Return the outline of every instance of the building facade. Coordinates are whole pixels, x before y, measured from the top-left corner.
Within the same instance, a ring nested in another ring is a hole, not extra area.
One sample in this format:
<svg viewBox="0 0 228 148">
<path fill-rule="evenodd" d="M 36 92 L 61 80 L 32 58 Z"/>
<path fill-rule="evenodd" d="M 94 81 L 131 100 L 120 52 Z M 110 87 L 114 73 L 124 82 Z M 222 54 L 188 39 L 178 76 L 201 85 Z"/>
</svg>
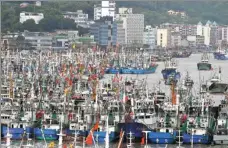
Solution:
<svg viewBox="0 0 228 148">
<path fill-rule="evenodd" d="M 116 18 L 119 21 L 123 21 L 123 27 L 125 30 L 125 41 L 127 46 L 132 46 L 132 44 L 142 45 L 143 43 L 144 24 L 144 15 L 142 14 L 133 14 L 131 8 L 120 8 L 119 13 Z M 129 9 L 131 11 L 124 11 L 124 9 L 127 10 Z"/>
<path fill-rule="evenodd" d="M 31 44 L 31 46 L 37 49 L 50 49 L 52 46 L 52 36 L 48 35 L 47 33 L 37 32 L 28 32 L 26 31 L 22 33 L 25 39 L 25 42 Z"/>
<path fill-rule="evenodd" d="M 159 28 L 158 30 L 157 28 L 157 46 L 159 46 L 165 48 L 170 46 L 170 38 L 171 38 L 170 34 L 170 30 L 168 29 L 163 29 Z"/>
<path fill-rule="evenodd" d="M 37 25 L 38 23 L 39 25 L 39 21 L 43 19 L 44 17 L 43 13 L 37 13 L 27 12 L 23 12 L 21 13 L 20 14 L 20 23 L 24 23 L 26 20 L 33 19 Z"/>
<path fill-rule="evenodd" d="M 211 29 L 209 25 L 207 23 L 204 27 L 203 25 L 203 31 L 204 41 L 204 45 L 209 46 L 210 44 L 210 40 L 211 36 L 210 38 L 211 34 Z"/>
<path fill-rule="evenodd" d="M 150 45 L 148 46 L 152 49 L 154 49 L 156 45 L 156 38 L 157 32 L 157 28 L 153 28 L 149 25 L 148 24 L 145 28 L 143 36 L 143 44 L 148 45 Z"/>
<path fill-rule="evenodd" d="M 116 8 L 116 4 L 115 1 L 101 1 L 101 4 L 99 5 L 95 5 L 94 8 L 94 20 L 98 20 L 102 17 L 104 17 L 108 16 L 113 18 L 113 22 L 116 18 L 115 12 Z"/>
<path fill-rule="evenodd" d="M 83 13 L 83 11 L 81 10 L 76 11 L 78 12 L 64 12 L 63 14 L 64 18 L 73 19 L 75 23 L 79 26 L 83 27 L 88 28 L 90 24 L 90 21 L 88 19 L 88 14 Z"/>
<path fill-rule="evenodd" d="M 125 30 L 123 26 L 123 21 L 119 21 L 115 22 L 117 23 L 117 44 L 120 45 L 125 45 L 126 41 L 125 43 Z"/>
<path fill-rule="evenodd" d="M 177 47 L 181 46 L 181 37 L 180 33 L 176 32 L 172 32 L 174 33 L 171 33 L 171 47 Z"/>
<path fill-rule="evenodd" d="M 94 39 L 97 44 L 101 46 L 116 46 L 117 42 L 117 23 L 113 21 L 113 18 L 111 17 L 102 17 L 104 18 L 100 18 L 100 20 L 98 20 L 93 24 L 91 25 L 90 30 L 90 34 L 93 35 L 94 35 Z"/>
</svg>

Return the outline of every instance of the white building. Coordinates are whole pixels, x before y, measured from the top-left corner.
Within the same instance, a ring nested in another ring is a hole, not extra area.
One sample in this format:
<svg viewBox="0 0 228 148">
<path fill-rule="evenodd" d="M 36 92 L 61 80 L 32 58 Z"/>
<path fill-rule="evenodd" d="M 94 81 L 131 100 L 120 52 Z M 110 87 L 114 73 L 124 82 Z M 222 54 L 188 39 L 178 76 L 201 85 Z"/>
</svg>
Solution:
<svg viewBox="0 0 228 148">
<path fill-rule="evenodd" d="M 119 8 L 118 12 L 120 13 L 118 14 L 132 14 L 133 13 L 133 9 L 131 8 L 121 7 L 123 8 Z"/>
<path fill-rule="evenodd" d="M 181 40 L 182 42 L 180 33 L 174 32 L 175 33 L 171 33 L 171 39 L 170 37 L 171 40 L 170 45 L 171 43 L 171 47 L 177 47 L 181 46 Z"/>
<path fill-rule="evenodd" d="M 170 45 L 170 38 L 171 38 L 170 34 L 170 30 L 168 29 L 157 29 L 157 46 L 163 47 L 166 48 L 164 47 L 169 47 Z"/>
<path fill-rule="evenodd" d="M 210 46 L 208 45 L 210 45 L 211 35 L 211 27 L 212 23 L 209 21 L 208 21 L 205 26 L 200 22 L 197 24 L 197 35 L 199 36 L 203 36 L 204 38 L 204 45 Z"/>
<path fill-rule="evenodd" d="M 74 20 L 75 23 L 79 26 L 87 28 L 91 23 L 88 19 L 88 14 L 83 13 L 83 11 L 81 10 L 77 10 L 77 12 L 64 12 L 63 14 L 64 18 L 66 18 Z"/>
<path fill-rule="evenodd" d="M 210 40 L 211 30 L 211 26 L 210 28 L 209 24 L 205 24 L 207 25 L 203 26 L 203 32 L 204 40 L 204 44 L 208 46 L 210 45 Z"/>
<path fill-rule="evenodd" d="M 125 30 L 123 25 L 123 21 L 117 21 L 117 44 L 122 45 L 124 45 L 126 43 L 125 40 Z"/>
<path fill-rule="evenodd" d="M 149 25 L 148 24 L 145 28 L 143 35 L 143 44 L 149 45 L 151 49 L 154 49 L 156 45 L 156 38 L 157 32 L 157 28 L 153 28 Z"/>
<path fill-rule="evenodd" d="M 203 34 L 203 25 L 200 21 L 197 25 L 197 34 L 196 35 L 202 36 Z"/>
<path fill-rule="evenodd" d="M 37 25 L 38 23 L 39 25 L 39 21 L 44 18 L 44 17 L 43 13 L 37 13 L 27 12 L 24 12 L 20 13 L 20 23 L 22 23 L 26 21 L 26 20 L 33 19 Z"/>
<path fill-rule="evenodd" d="M 98 20 L 102 17 L 109 16 L 113 17 L 113 21 L 114 19 L 115 21 L 116 17 L 115 13 L 116 5 L 115 1 L 103 1 L 102 0 L 101 5 L 95 5 L 94 8 L 94 20 Z"/>
<path fill-rule="evenodd" d="M 123 21 L 123 27 L 125 30 L 125 40 L 127 45 L 132 45 L 132 43 L 139 44 L 143 44 L 143 40 L 144 26 L 144 15 L 142 14 L 135 14 L 127 12 L 123 13 L 121 13 L 117 14 L 116 19 L 119 20 Z M 125 11 L 120 11 L 123 12 Z"/>
<path fill-rule="evenodd" d="M 30 43 L 32 47 L 36 48 L 37 49 L 50 49 L 52 46 L 52 36 L 48 35 L 50 34 L 39 32 L 30 32 L 26 31 L 24 32 L 23 33 L 24 38 L 25 36 L 25 41 L 26 43 Z"/>
<path fill-rule="evenodd" d="M 228 41 L 228 27 L 226 26 L 225 26 L 221 28 L 221 40 L 226 41 Z"/>
</svg>

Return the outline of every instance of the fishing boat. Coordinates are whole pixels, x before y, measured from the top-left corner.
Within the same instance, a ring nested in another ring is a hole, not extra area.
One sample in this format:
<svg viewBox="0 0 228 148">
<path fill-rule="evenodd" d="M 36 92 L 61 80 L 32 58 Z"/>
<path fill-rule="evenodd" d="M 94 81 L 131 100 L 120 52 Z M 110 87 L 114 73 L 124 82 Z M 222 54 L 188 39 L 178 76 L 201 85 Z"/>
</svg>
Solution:
<svg viewBox="0 0 228 148">
<path fill-rule="evenodd" d="M 208 91 L 211 93 L 224 93 L 226 92 L 228 88 L 228 84 L 227 83 L 223 83 L 221 79 L 221 67 L 219 67 L 219 72 L 218 74 L 216 73 L 212 76 L 210 84 L 207 85 L 209 85 L 208 87 Z"/>
<path fill-rule="evenodd" d="M 172 58 L 187 58 L 191 56 L 192 52 L 184 51 L 180 51 L 182 52 L 172 52 Z"/>
<path fill-rule="evenodd" d="M 177 117 L 179 113 L 179 112 L 183 112 L 185 108 L 184 107 L 180 102 L 179 97 L 175 89 L 176 84 L 172 84 L 171 88 L 172 94 L 172 101 L 170 102 L 165 102 L 165 103 L 160 105 L 160 107 L 162 111 L 158 113 L 158 119 L 159 119 L 157 123 L 158 123 L 156 128 L 148 133 L 148 139 L 151 143 L 160 144 L 172 144 L 176 142 L 177 131 L 176 128 L 178 124 Z"/>
<path fill-rule="evenodd" d="M 228 55 L 226 51 L 227 50 L 222 50 L 220 45 L 215 52 L 213 54 L 215 59 L 220 60 L 228 60 Z"/>
<path fill-rule="evenodd" d="M 125 74 L 150 74 L 155 73 L 156 69 L 158 65 L 156 64 L 152 64 L 147 68 L 121 68 L 120 73 Z"/>
<path fill-rule="evenodd" d="M 197 66 L 198 70 L 211 70 L 212 69 L 212 65 L 209 63 L 209 57 L 207 53 L 204 53 L 201 58 L 201 62 L 197 63 Z"/>
<path fill-rule="evenodd" d="M 222 108 L 217 119 L 217 122 L 215 132 L 213 136 L 213 144 L 226 145 L 228 144 L 228 108 L 225 106 L 226 107 Z M 221 105 L 227 105 L 227 100 L 222 100 Z"/>
<path fill-rule="evenodd" d="M 210 97 L 207 96 L 206 93 L 201 91 L 201 94 L 199 98 L 190 98 L 191 100 L 189 105 L 188 103 L 188 115 L 185 121 L 182 122 L 183 132 L 183 143 L 186 144 L 211 144 L 211 143 L 213 139 L 213 133 L 215 126 L 215 120 L 214 115 L 211 111 L 211 107 L 213 103 L 213 102 Z"/>
<path fill-rule="evenodd" d="M 177 65 L 176 61 L 172 60 L 171 59 L 170 57 L 166 62 L 165 60 L 165 70 L 164 68 L 161 72 L 163 76 L 164 81 L 165 80 L 168 79 L 169 75 L 174 75 L 175 80 L 180 78 L 180 72 L 177 72 Z"/>
</svg>

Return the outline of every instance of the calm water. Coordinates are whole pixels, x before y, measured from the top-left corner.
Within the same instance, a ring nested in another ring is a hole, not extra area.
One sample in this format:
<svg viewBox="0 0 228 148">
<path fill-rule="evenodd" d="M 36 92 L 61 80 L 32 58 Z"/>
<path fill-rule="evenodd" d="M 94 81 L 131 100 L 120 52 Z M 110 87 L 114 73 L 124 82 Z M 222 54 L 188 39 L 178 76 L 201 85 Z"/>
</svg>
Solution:
<svg viewBox="0 0 228 148">
<path fill-rule="evenodd" d="M 222 70 L 222 80 L 224 80 L 224 82 L 228 82 L 228 61 L 220 61 L 213 59 L 213 55 L 210 56 L 210 62 L 212 63 L 213 69 L 212 71 L 207 71 L 199 72 L 197 69 L 197 64 L 201 59 L 201 54 L 194 54 L 189 57 L 190 58 L 177 59 L 178 65 L 178 71 L 180 71 L 183 79 L 185 77 L 187 70 L 194 81 L 194 91 L 196 94 L 199 90 L 200 78 L 202 82 L 202 80 L 206 80 L 210 79 L 215 70 L 217 72 L 220 66 Z M 138 77 L 141 79 L 146 79 L 146 77 L 150 88 L 155 88 L 153 87 L 158 86 L 159 81 L 161 81 L 161 89 L 166 91 L 168 94 L 170 89 L 169 86 L 164 86 L 164 82 L 162 79 L 161 71 L 164 67 L 164 63 L 159 61 L 159 65 L 156 71 L 156 73 L 148 75 L 138 75 L 140 76 L 132 75 L 125 75 L 122 77 L 134 77 L 132 78 Z M 207 147 L 222 148 L 228 148 L 228 146 L 222 146 L 216 145 L 218 146 L 202 145 L 194 145 L 194 148 L 203 148 Z M 215 106 L 217 106 L 220 102 L 220 100 L 224 98 L 224 96 L 218 95 L 213 95 L 213 99 L 215 102 Z M 35 148 L 44 148 L 46 147 L 44 142 L 36 142 L 36 144 Z M 148 148 L 164 148 L 167 146 L 165 145 L 149 145 Z M 11 147 L 19 148 L 20 142 L 14 142 L 14 146 Z M 167 145 L 168 148 L 175 148 L 178 146 L 176 145 Z M 117 144 L 112 144 L 111 143 L 110 148 L 117 148 Z M 140 148 L 145 147 L 138 144 L 137 146 L 135 143 L 134 147 L 136 148 Z M 184 148 L 189 148 L 192 146 L 188 145 L 183 145 Z M 97 147 L 101 148 L 104 148 L 104 145 L 100 145 Z M 111 75 L 106 75 L 105 78 L 107 78 L 111 77 Z M 58 143 L 56 140 L 56 147 L 58 147 L 57 144 Z M 81 147 L 83 146 L 79 146 L 77 147 Z M 69 148 L 69 143 L 68 146 Z"/>
</svg>

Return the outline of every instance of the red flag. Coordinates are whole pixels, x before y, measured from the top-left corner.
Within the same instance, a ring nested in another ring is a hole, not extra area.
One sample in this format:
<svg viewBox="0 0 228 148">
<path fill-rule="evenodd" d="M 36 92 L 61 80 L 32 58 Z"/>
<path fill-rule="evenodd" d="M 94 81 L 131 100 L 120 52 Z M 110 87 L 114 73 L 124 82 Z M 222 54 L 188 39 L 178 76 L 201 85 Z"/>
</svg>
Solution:
<svg viewBox="0 0 228 148">
<path fill-rule="evenodd" d="M 141 139 L 141 145 L 144 145 L 145 143 L 145 138 L 143 134 L 143 137 Z"/>
</svg>

